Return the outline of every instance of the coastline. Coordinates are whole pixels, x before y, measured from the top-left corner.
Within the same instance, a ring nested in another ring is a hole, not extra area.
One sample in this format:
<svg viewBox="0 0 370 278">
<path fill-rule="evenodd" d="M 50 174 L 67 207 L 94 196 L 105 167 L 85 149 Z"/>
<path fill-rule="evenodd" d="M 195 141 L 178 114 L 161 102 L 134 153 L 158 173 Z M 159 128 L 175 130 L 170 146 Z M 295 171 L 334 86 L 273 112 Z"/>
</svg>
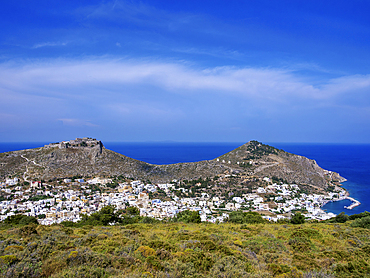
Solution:
<svg viewBox="0 0 370 278">
<path fill-rule="evenodd" d="M 354 208 L 362 204 L 360 202 L 352 197 L 350 197 L 350 195 L 348 191 L 342 188 L 343 192 L 344 190 L 345 192 L 344 196 L 340 197 L 336 199 L 328 200 L 323 201 L 322 206 L 321 204 L 320 208 L 323 212 L 328 213 L 327 211 L 323 209 L 324 208 L 322 207 L 331 202 L 336 202 L 346 200 L 350 200 L 352 203 L 348 206 L 343 206 L 344 209 L 352 210 Z M 332 213 L 331 211 L 330 213 Z M 335 214 L 334 212 L 333 214 Z"/>
<path fill-rule="evenodd" d="M 348 196 L 346 199 L 348 199 L 352 201 L 353 203 L 349 206 L 344 206 L 345 209 L 349 209 L 349 210 L 353 209 L 353 208 L 358 206 L 362 204 L 361 203 L 355 199 L 351 197 Z"/>
</svg>

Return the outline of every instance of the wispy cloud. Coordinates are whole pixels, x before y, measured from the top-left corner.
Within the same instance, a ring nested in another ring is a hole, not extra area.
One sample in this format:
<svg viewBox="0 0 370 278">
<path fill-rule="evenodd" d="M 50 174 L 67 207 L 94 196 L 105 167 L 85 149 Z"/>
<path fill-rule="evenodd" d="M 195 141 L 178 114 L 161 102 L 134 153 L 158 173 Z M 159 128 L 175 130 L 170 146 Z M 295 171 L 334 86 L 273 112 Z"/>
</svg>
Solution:
<svg viewBox="0 0 370 278">
<path fill-rule="evenodd" d="M 69 43 L 67 42 L 41 42 L 43 43 L 39 43 L 32 46 L 33 50 L 34 49 L 45 47 L 52 47 L 65 46 Z"/>
<path fill-rule="evenodd" d="M 76 119 L 67 118 L 63 119 L 58 119 L 59 122 L 60 120 L 63 124 L 63 125 L 79 127 L 85 126 L 90 127 L 98 127 L 98 125 L 94 124 L 89 121 L 84 120 L 80 119 Z"/>
<path fill-rule="evenodd" d="M 51 95 L 58 94 L 62 88 L 71 88 L 102 86 L 107 90 L 116 91 L 125 87 L 135 85 L 139 86 L 146 85 L 155 86 L 176 94 L 205 94 L 220 93 L 242 97 L 249 97 L 261 99 L 279 100 L 292 97 L 316 100 L 328 100 L 344 94 L 360 93 L 370 88 L 370 75 L 363 75 L 345 76 L 327 80 L 319 86 L 315 86 L 295 75 L 294 72 L 282 69 L 268 68 L 217 67 L 211 68 L 200 68 L 181 62 L 175 63 L 169 62 L 99 58 L 72 60 L 58 60 L 20 64 L 0 64 L 0 86 L 9 90 L 32 91 L 40 91 L 48 90 L 47 94 Z"/>
<path fill-rule="evenodd" d="M 214 130 L 225 130 L 242 133 L 246 124 L 256 130 L 268 126 L 273 129 L 285 121 L 289 121 L 295 130 L 301 130 L 304 122 L 316 121 L 323 130 L 338 123 L 349 126 L 357 122 L 368 125 L 370 106 L 370 75 L 354 75 L 324 80 L 318 85 L 314 85 L 291 70 L 274 68 L 230 67 L 211 67 L 203 68 L 187 62 L 173 62 L 153 60 L 118 59 L 109 57 L 91 58 L 69 60 L 57 59 L 38 61 L 26 61 L 0 64 L 0 92 L 2 113 L 21 115 L 28 124 L 31 120 L 35 123 L 49 121 L 51 126 L 58 120 L 65 127 L 79 127 L 91 130 L 97 127 L 108 126 L 118 134 L 117 126 L 122 126 L 144 136 L 144 130 L 159 133 L 174 129 L 179 134 L 193 129 L 199 132 L 206 128 L 211 135 Z"/>
</svg>

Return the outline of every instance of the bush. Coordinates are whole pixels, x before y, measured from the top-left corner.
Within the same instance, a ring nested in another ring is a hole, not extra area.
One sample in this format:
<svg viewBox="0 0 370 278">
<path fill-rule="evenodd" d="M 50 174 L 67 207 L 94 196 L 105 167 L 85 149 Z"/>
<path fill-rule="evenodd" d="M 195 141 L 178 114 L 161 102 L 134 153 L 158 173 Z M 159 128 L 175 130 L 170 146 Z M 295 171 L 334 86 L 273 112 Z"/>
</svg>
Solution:
<svg viewBox="0 0 370 278">
<path fill-rule="evenodd" d="M 248 272 L 251 268 L 249 264 L 242 261 L 233 256 L 226 256 L 216 261 L 212 268 L 210 270 L 210 277 L 228 278 L 239 277 L 250 277 Z"/>
<path fill-rule="evenodd" d="M 73 267 L 69 269 L 64 269 L 62 272 L 55 275 L 52 277 L 59 278 L 87 278 L 85 277 L 94 278 L 104 278 L 110 276 L 109 270 L 99 267 L 83 265 L 75 267 Z"/>
<path fill-rule="evenodd" d="M 71 221 L 64 221 L 59 224 L 63 225 L 65 227 L 76 227 L 78 226 L 75 222 Z"/>
<path fill-rule="evenodd" d="M 83 219 L 81 220 L 79 224 L 81 225 L 85 225 L 104 226 L 109 225 L 109 223 L 118 223 L 122 222 L 122 220 L 119 216 L 119 212 L 115 212 L 115 207 L 110 205 L 103 207 L 100 211 L 93 213 L 89 216 L 85 215 L 83 215 Z"/>
<path fill-rule="evenodd" d="M 354 214 L 349 216 L 349 220 L 354 220 L 360 218 L 362 218 L 370 216 L 370 212 L 364 211 L 366 212 L 363 212 L 358 214 Z"/>
<path fill-rule="evenodd" d="M 201 223 L 201 219 L 198 211 L 194 211 L 187 210 L 180 212 L 173 218 L 173 221 L 177 222 L 192 223 Z"/>
<path fill-rule="evenodd" d="M 18 261 L 18 260 L 17 256 L 13 255 L 3 255 L 5 256 L 0 256 L 0 261 L 4 263 L 5 264 L 9 265 L 14 263 Z"/>
<path fill-rule="evenodd" d="M 30 225 L 26 225 L 20 228 L 20 232 L 22 236 L 29 236 L 33 234 L 37 234 L 37 230 L 36 227 L 38 227 L 34 224 L 28 224 Z"/>
<path fill-rule="evenodd" d="M 31 216 L 27 216 L 22 214 L 16 214 L 18 215 L 13 215 L 6 218 L 3 222 L 4 224 L 15 225 L 23 225 L 34 224 L 38 225 L 38 221 L 37 218 Z"/>
<path fill-rule="evenodd" d="M 289 266 L 282 264 L 282 265 L 271 263 L 268 267 L 271 272 L 272 272 L 274 276 L 290 272 L 291 270 Z"/>
<path fill-rule="evenodd" d="M 352 227 L 358 227 L 370 229 L 370 216 L 367 217 L 361 218 L 355 219 L 351 224 Z"/>
<path fill-rule="evenodd" d="M 236 211 L 234 211 L 229 214 L 229 219 L 228 221 L 233 223 L 240 224 L 250 224 L 263 223 L 267 222 L 262 218 L 262 216 L 256 212 L 244 212 L 240 210 Z"/>
<path fill-rule="evenodd" d="M 16 263 L 9 265 L 2 273 L 0 267 L 0 273 L 3 275 L 0 277 L 9 278 L 25 278 L 23 277 L 32 278 L 36 278 L 40 277 L 40 263 L 33 259 L 33 260 L 28 258 L 27 259 L 23 259 L 20 261 Z"/>
<path fill-rule="evenodd" d="M 152 217 L 146 217 L 148 216 L 144 217 L 140 220 L 140 223 L 150 224 L 159 223 L 160 221 Z"/>
<path fill-rule="evenodd" d="M 297 213 L 292 216 L 294 217 L 292 217 L 290 222 L 293 224 L 303 224 L 305 221 L 305 217 L 299 212 L 297 212 Z"/>
<path fill-rule="evenodd" d="M 10 253 L 19 251 L 23 251 L 24 249 L 24 247 L 19 245 L 10 245 L 8 246 L 4 249 L 4 253 L 8 253 L 8 252 Z"/>
<path fill-rule="evenodd" d="M 334 218 L 336 223 L 344 223 L 349 220 L 349 216 L 347 215 L 343 212 L 342 212 L 339 214 Z"/>
<path fill-rule="evenodd" d="M 191 262 L 194 266 L 196 270 L 202 272 L 209 271 L 210 267 L 211 269 L 214 263 L 213 258 L 209 255 L 211 254 L 202 251 L 198 251 L 188 250 L 190 252 L 184 252 L 182 257 L 178 258 L 184 262 Z"/>
<path fill-rule="evenodd" d="M 156 253 L 154 249 L 153 249 L 148 246 L 140 246 L 136 251 L 136 252 L 141 254 L 142 256 L 146 258 L 150 256 L 154 256 Z"/>
<path fill-rule="evenodd" d="M 303 278 L 335 278 L 335 276 L 322 270 L 318 271 L 310 271 L 306 273 L 303 274 Z"/>
</svg>

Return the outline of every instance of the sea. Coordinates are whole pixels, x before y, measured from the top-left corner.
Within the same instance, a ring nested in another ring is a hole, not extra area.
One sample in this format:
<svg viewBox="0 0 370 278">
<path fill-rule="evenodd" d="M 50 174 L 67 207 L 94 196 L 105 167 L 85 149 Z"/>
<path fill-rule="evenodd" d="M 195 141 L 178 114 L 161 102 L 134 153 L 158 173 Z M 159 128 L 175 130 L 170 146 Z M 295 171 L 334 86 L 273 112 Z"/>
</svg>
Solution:
<svg viewBox="0 0 370 278">
<path fill-rule="evenodd" d="M 349 215 L 359 213 L 366 211 L 370 211 L 370 144 L 320 144 L 286 143 L 265 143 L 267 144 L 294 154 L 301 155 L 316 160 L 319 166 L 325 169 L 337 172 L 343 177 L 348 180 L 342 185 L 350 194 L 350 196 L 358 200 L 362 204 L 350 210 L 343 207 L 350 205 L 352 201 L 346 200 L 335 202 L 330 202 L 323 207 L 324 210 L 338 214 L 343 211 Z M 126 156 L 153 164 L 168 164 L 186 162 L 194 162 L 204 160 L 213 159 L 238 147 L 244 143 L 204 143 L 156 142 L 131 143 L 105 142 L 104 144 L 106 148 L 122 154 Z M 31 143 L 0 143 L 0 152 L 20 150 L 32 148 L 41 147 L 51 142 L 33 142 Z"/>
</svg>

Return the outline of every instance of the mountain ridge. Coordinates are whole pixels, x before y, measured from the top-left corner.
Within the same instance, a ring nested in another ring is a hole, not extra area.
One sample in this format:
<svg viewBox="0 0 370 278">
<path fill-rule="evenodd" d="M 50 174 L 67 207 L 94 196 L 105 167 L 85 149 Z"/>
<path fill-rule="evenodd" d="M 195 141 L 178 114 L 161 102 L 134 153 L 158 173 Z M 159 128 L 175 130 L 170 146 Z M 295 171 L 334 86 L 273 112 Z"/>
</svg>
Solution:
<svg viewBox="0 0 370 278">
<path fill-rule="evenodd" d="M 160 165 L 152 164 L 134 159 L 105 148 L 102 142 L 95 139 L 85 137 L 72 140 L 49 144 L 39 148 L 8 152 L 0 154 L 0 177 L 16 176 L 25 179 L 41 179 L 45 180 L 76 176 L 115 176 L 122 175 L 128 178 L 143 179 L 158 183 L 163 182 L 169 182 L 174 179 L 179 180 L 184 179 L 188 180 L 211 177 L 224 174 L 238 174 L 253 177 L 273 177 L 292 183 L 312 185 L 323 188 L 334 182 L 338 184 L 346 179 L 335 172 L 324 170 L 315 161 L 302 156 L 291 154 L 256 141 L 250 141 L 229 152 L 211 160 Z"/>
</svg>

